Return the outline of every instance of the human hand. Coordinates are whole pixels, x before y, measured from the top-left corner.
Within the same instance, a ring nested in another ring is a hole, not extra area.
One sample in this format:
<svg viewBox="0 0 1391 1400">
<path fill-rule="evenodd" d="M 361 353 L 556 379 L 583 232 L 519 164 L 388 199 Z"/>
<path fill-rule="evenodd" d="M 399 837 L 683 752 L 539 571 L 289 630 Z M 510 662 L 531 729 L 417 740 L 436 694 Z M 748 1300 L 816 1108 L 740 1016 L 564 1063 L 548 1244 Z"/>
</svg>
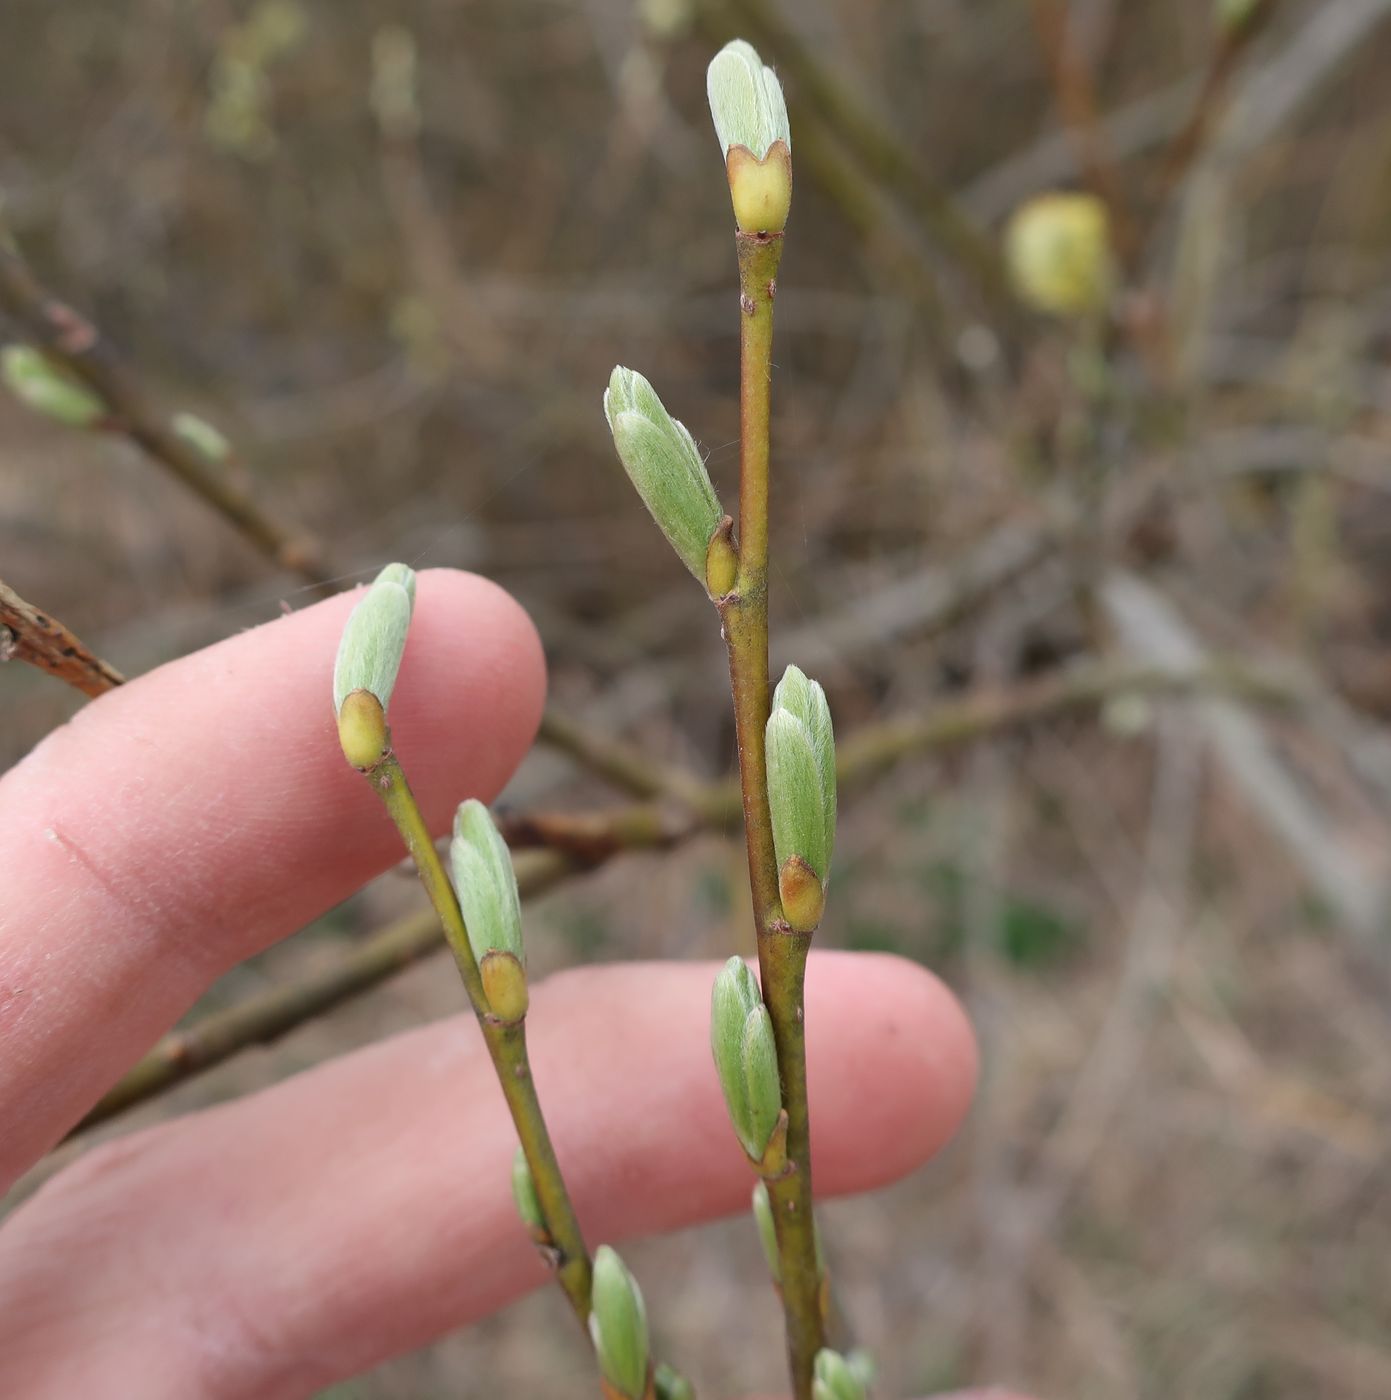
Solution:
<svg viewBox="0 0 1391 1400">
<path fill-rule="evenodd" d="M 499 1308 L 547 1277 L 513 1211 L 508 1182 L 515 1137 L 471 1015 L 399 1035 L 246 1098 L 98 1146 L 53 1178 L 0 1228 L 0 1395 L 258 1400 L 305 1396 Z M 166 666 L 96 701 L 0 780 L 0 846 L 7 860 L 0 938 L 0 1181 L 6 1188 L 59 1139 L 220 974 L 314 918 L 400 858 L 395 831 L 339 755 L 328 698 L 333 656 L 352 599 L 341 596 Z M 537 986 L 530 1015 L 532 1064 L 569 1183 L 591 1244 L 662 1231 L 747 1208 L 750 1176 L 729 1130 L 706 1044 L 712 965 L 666 964 L 577 969 Z M 958 1005 L 932 976 L 899 959 L 826 953 L 812 958 L 807 993 L 818 1190 L 825 1195 L 866 1190 L 910 1171 L 948 1139 L 968 1105 L 975 1073 L 973 1040 Z M 531 742 L 543 703 L 544 663 L 531 625 L 507 595 L 477 577 L 439 570 L 422 574 L 411 638 L 392 705 L 393 731 L 428 821 L 442 833 L 461 797 L 495 795 Z"/>
</svg>

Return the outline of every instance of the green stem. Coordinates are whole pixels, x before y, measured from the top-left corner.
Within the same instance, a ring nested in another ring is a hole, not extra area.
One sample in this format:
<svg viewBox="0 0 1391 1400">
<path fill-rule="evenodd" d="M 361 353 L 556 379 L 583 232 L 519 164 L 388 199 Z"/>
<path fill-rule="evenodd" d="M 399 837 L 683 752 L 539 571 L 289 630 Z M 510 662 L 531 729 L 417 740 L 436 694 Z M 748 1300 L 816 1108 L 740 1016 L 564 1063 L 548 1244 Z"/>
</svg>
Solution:
<svg viewBox="0 0 1391 1400">
<path fill-rule="evenodd" d="M 526 1046 L 524 1020 L 505 1024 L 492 1015 L 458 901 L 430 833 L 397 758 L 390 751 L 366 776 L 381 798 L 413 858 L 420 879 L 437 914 L 479 1023 L 532 1175 L 553 1248 L 557 1278 L 581 1324 L 587 1330 L 590 1308 L 591 1260 L 552 1145 L 532 1077 Z"/>
<path fill-rule="evenodd" d="M 792 1383 L 796 1400 L 810 1400 L 815 1355 L 825 1342 L 812 1213 L 809 1120 L 806 1081 L 803 988 L 810 936 L 790 934 L 782 914 L 766 784 L 765 732 L 770 700 L 768 657 L 768 591 L 771 357 L 776 276 L 782 249 L 782 235 L 739 235 L 738 240 L 741 305 L 741 453 L 739 571 L 735 590 L 721 605 L 728 655 L 740 764 L 740 781 L 763 996 L 773 1024 L 785 1110 L 788 1115 L 787 1170 L 769 1185 L 777 1236 Z"/>
</svg>

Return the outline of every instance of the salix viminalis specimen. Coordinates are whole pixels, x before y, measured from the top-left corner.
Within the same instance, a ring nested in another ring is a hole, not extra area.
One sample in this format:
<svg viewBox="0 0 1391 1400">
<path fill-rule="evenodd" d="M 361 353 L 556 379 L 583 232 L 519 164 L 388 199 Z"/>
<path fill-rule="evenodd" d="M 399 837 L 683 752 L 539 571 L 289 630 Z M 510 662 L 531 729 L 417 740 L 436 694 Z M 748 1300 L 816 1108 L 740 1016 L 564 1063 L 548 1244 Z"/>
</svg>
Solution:
<svg viewBox="0 0 1391 1400">
<path fill-rule="evenodd" d="M 707 94 L 733 203 L 739 276 L 740 372 L 740 471 L 738 525 L 724 512 L 690 432 L 670 414 L 645 378 L 628 368 L 615 369 L 603 404 L 620 459 L 655 521 L 718 608 L 728 652 L 759 969 L 757 976 L 736 956 L 720 972 L 712 997 L 711 1047 L 736 1138 L 760 1180 L 755 1214 L 785 1308 L 792 1379 L 797 1400 L 811 1400 L 826 1336 L 826 1291 L 812 1213 L 810 1130 L 806 1091 L 804 982 L 807 956 L 824 908 L 835 825 L 835 756 L 829 711 L 821 687 L 793 667 L 770 696 L 768 636 L 771 351 L 776 280 L 792 196 L 792 142 L 781 84 L 748 42 L 728 44 L 708 66 Z"/>
</svg>

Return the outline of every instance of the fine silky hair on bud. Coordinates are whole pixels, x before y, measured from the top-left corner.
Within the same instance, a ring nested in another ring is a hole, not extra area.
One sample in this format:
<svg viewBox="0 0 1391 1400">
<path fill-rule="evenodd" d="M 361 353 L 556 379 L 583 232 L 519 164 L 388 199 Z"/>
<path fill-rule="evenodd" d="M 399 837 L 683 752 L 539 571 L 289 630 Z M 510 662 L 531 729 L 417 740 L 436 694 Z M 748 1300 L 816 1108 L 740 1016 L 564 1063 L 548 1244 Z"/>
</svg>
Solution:
<svg viewBox="0 0 1391 1400">
<path fill-rule="evenodd" d="M 766 731 L 766 758 L 770 816 L 785 916 L 796 931 L 812 931 L 820 920 L 834 843 L 837 802 L 834 733 L 823 689 L 794 666 L 789 666 L 775 691 Z"/>
<path fill-rule="evenodd" d="M 589 1319 L 589 1328 L 603 1376 L 610 1386 L 627 1400 L 642 1400 L 646 1394 L 649 1366 L 649 1339 L 645 1306 L 640 1289 L 617 1253 L 605 1244 L 593 1255 L 592 1308 Z"/>
<path fill-rule="evenodd" d="M 688 430 L 668 413 L 649 382 L 636 371 L 616 366 L 603 399 L 604 410 L 621 463 L 655 521 L 691 573 L 703 583 L 707 580 L 707 552 L 724 515 L 697 446 Z"/>
<path fill-rule="evenodd" d="M 815 1358 L 813 1389 L 813 1400 L 866 1400 L 866 1389 L 860 1378 L 841 1354 L 824 1347 Z"/>
<path fill-rule="evenodd" d="M 759 161 L 764 159 L 774 142 L 781 141 L 791 150 L 790 128 L 782 89 L 774 71 L 763 64 L 754 47 L 745 40 L 733 40 L 712 59 L 707 71 L 707 97 L 722 156 L 726 156 L 734 146 L 743 146 Z"/>
<path fill-rule="evenodd" d="M 361 689 L 374 697 L 385 714 L 397 677 L 412 615 L 415 588 L 413 572 L 401 564 L 390 564 L 381 572 L 350 615 L 343 632 L 335 664 L 333 690 L 335 714 L 341 714 L 346 696 Z"/>
<path fill-rule="evenodd" d="M 107 406 L 95 393 L 38 350 L 28 345 L 10 345 L 0 352 L 0 378 L 15 397 L 35 412 L 71 427 L 88 428 L 98 425 L 108 416 Z"/>
<path fill-rule="evenodd" d="M 492 1011 L 501 1020 L 513 1022 L 525 1015 L 528 1002 L 519 893 L 509 851 L 484 804 L 471 798 L 458 807 L 450 849 L 452 876 L 469 939 Z"/>
<path fill-rule="evenodd" d="M 712 1053 L 734 1131 L 750 1160 L 760 1163 L 768 1149 L 782 1109 L 777 1058 L 770 1016 L 761 998 L 756 981 L 742 959 L 731 957 L 716 979 L 712 995 L 711 1034 Z"/>
</svg>

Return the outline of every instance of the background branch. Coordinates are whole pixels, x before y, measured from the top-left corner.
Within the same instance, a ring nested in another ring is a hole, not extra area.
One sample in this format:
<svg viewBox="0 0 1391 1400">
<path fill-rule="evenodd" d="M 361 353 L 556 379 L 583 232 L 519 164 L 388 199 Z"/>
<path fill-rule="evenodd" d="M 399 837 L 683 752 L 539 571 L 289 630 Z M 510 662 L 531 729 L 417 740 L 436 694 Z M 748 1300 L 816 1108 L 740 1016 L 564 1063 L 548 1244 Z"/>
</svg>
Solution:
<svg viewBox="0 0 1391 1400">
<path fill-rule="evenodd" d="M 0 580 L 0 661 L 21 660 L 51 674 L 89 697 L 95 697 L 123 683 L 124 676 L 88 648 L 63 623 L 33 606 Z"/>
</svg>

